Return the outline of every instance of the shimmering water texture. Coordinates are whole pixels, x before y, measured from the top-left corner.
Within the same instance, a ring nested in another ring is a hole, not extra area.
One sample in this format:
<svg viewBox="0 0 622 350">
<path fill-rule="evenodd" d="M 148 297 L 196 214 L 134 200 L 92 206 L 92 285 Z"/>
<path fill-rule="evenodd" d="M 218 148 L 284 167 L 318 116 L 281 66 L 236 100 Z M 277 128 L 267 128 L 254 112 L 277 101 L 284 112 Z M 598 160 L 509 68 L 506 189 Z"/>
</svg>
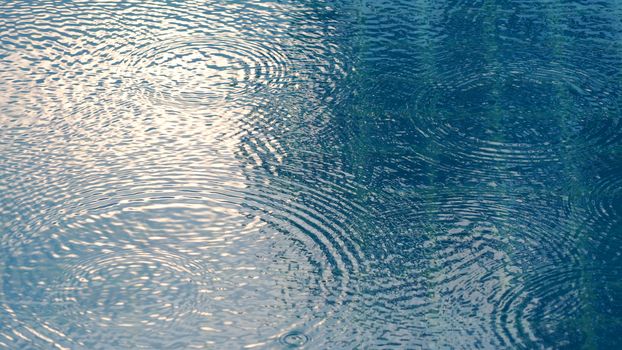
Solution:
<svg viewBox="0 0 622 350">
<path fill-rule="evenodd" d="M 223 1 L 183 0 L 0 0 L 0 349 L 392 349 L 622 349 L 622 1 L 494 0 Z"/>
</svg>

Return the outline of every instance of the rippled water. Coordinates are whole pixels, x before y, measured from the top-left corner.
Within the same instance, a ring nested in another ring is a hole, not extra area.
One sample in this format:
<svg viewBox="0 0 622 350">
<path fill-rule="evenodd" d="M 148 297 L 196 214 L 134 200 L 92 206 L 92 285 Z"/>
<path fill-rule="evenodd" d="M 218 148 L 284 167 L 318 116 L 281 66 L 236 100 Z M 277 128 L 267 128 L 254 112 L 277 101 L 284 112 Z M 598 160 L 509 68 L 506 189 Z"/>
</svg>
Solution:
<svg viewBox="0 0 622 350">
<path fill-rule="evenodd" d="M 610 349 L 622 347 L 622 4 L 618 1 L 431 1 L 276 1 L 88 0 L 43 1 L 1 0 L 0 9 L 0 349 L 261 348 L 565 348 Z"/>
</svg>

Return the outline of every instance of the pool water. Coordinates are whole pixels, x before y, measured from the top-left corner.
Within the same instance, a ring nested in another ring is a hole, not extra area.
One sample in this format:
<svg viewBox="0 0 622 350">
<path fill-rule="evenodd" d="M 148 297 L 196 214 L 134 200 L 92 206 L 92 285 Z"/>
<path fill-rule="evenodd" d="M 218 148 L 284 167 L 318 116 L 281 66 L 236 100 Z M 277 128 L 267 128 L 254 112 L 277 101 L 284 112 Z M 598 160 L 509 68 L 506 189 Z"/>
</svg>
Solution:
<svg viewBox="0 0 622 350">
<path fill-rule="evenodd" d="M 622 5 L 621 1 L 368 0 L 313 1 L 111 0 L 0 0 L 0 349 L 216 349 L 221 348 L 306 349 L 613 349 L 622 347 Z"/>
</svg>

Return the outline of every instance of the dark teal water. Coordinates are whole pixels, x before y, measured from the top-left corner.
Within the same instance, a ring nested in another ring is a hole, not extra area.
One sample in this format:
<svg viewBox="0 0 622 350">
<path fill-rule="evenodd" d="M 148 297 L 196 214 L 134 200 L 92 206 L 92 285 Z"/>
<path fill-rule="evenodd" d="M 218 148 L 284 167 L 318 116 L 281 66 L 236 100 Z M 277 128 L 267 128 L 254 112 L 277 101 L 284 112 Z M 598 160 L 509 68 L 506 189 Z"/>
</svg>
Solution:
<svg viewBox="0 0 622 350">
<path fill-rule="evenodd" d="M 614 349 L 622 347 L 622 2 L 616 1 L 432 1 L 202 1 L 160 0 L 32 1 L 4 0 L 0 2 L 0 349 L 234 349 L 238 348 L 379 349 Z"/>
</svg>

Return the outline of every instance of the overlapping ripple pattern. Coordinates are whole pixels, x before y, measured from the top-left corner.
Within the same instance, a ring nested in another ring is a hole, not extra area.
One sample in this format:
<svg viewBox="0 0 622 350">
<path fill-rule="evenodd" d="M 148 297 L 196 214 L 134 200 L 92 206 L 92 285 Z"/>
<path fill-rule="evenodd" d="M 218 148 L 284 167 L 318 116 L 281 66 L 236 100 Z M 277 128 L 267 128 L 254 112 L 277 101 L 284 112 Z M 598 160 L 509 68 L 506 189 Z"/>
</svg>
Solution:
<svg viewBox="0 0 622 350">
<path fill-rule="evenodd" d="M 241 1 L 184 0 L 0 1 L 0 349 L 210 349 L 214 348 L 421 349 L 612 349 L 622 347 L 622 26 L 622 7 L 618 1 L 445 0 Z"/>
</svg>

